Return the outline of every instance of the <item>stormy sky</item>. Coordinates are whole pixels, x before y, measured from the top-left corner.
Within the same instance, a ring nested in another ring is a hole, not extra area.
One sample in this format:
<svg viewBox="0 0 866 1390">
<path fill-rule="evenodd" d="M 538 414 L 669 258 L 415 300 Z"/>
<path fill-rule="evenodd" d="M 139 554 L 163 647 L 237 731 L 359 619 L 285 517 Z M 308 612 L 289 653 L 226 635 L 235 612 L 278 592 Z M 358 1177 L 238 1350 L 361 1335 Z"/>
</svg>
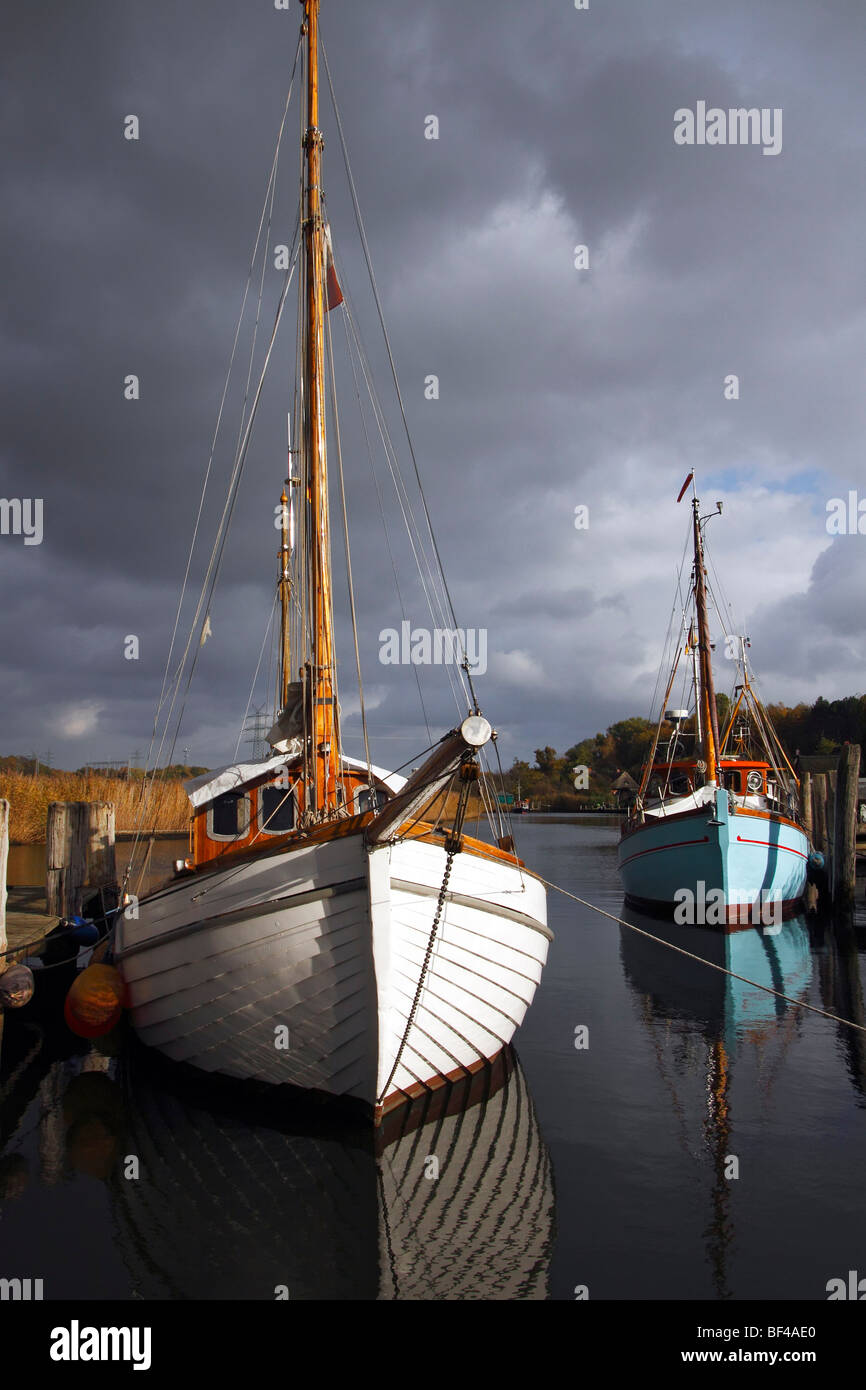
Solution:
<svg viewBox="0 0 866 1390">
<path fill-rule="evenodd" d="M 866 536 L 827 534 L 827 501 L 866 489 L 864 472 L 866 35 L 861 0 L 652 0 L 594 0 L 581 12 L 568 0 L 322 0 L 322 27 L 411 430 L 459 623 L 486 632 L 487 671 L 476 683 L 482 706 L 499 730 L 505 764 L 547 742 L 560 749 L 626 715 L 648 713 L 689 518 L 675 495 L 693 467 L 707 511 L 725 502 L 707 535 L 731 611 L 714 629 L 748 633 L 759 685 L 767 699 L 831 698 L 864 690 Z M 84 0 L 79 4 L 8 2 L 2 24 L 2 257 L 0 498 L 43 501 L 42 544 L 0 534 L 0 752 L 39 753 L 61 768 L 147 751 L 175 609 L 297 40 L 301 6 L 234 0 Z M 179 735 L 175 757 L 212 766 L 232 759 L 271 607 L 296 315 L 288 309 L 254 433 L 211 619 Z M 380 633 L 403 617 L 362 435 L 332 314 L 363 667 L 375 761 L 396 767 L 428 742 L 412 669 L 380 663 Z M 324 183 L 336 251 L 393 424 L 397 419 L 357 240 L 333 116 L 324 103 Z M 675 111 L 698 106 L 782 111 L 782 146 L 675 144 Z M 199 582 L 233 458 L 248 358 L 241 350 L 215 461 L 192 578 Z M 281 153 L 269 247 L 290 241 L 296 207 L 298 108 L 294 100 Z M 406 614 L 414 626 L 431 625 L 390 495 L 385 508 Z M 338 580 L 337 611 L 348 752 L 361 751 L 344 587 Z M 444 670 L 420 671 L 433 735 L 454 721 Z M 271 262 L 265 275 L 259 363 L 281 279 Z M 127 375 L 139 376 L 140 400 L 124 399 Z M 123 138 L 128 115 L 139 117 L 139 140 Z M 266 703 L 267 658 L 252 704 Z M 440 378 L 439 400 L 424 399 L 429 374 Z M 575 246 L 588 246 L 589 268 L 575 269 Z M 127 636 L 139 638 L 139 660 L 124 658 Z M 428 116 L 438 117 L 439 139 L 424 139 Z M 725 399 L 729 375 L 739 377 L 739 399 Z M 579 505 L 589 507 L 589 528 L 573 525 Z M 718 684 L 731 677 L 717 651 Z"/>
</svg>

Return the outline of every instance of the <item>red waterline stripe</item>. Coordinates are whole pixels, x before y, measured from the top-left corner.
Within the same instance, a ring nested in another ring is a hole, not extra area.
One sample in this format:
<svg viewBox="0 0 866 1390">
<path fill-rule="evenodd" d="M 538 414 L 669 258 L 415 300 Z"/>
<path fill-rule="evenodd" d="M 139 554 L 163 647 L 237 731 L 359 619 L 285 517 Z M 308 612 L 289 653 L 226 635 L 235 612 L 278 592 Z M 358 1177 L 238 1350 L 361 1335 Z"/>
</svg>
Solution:
<svg viewBox="0 0 866 1390">
<path fill-rule="evenodd" d="M 669 845 L 665 845 L 639 852 L 630 856 L 626 859 L 622 861 L 621 867 L 636 858 L 668 850 L 677 849 L 682 847 L 691 845 L 704 844 L 709 842 L 709 837 L 706 836 L 700 839 L 681 842 Z"/>
<path fill-rule="evenodd" d="M 782 844 L 778 844 L 772 845 L 768 842 L 745 838 L 738 835 L 736 840 L 741 843 L 747 843 L 759 845 L 765 848 L 773 848 L 779 850 L 784 850 L 808 859 L 809 856 L 800 851 Z"/>
</svg>

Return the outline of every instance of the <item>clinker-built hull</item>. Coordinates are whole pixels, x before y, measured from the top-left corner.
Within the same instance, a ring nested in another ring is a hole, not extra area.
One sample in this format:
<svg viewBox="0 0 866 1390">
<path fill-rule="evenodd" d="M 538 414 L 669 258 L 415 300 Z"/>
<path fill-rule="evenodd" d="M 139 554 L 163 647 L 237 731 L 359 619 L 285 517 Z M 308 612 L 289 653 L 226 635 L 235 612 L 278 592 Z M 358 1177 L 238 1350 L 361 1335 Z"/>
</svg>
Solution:
<svg viewBox="0 0 866 1390">
<path fill-rule="evenodd" d="M 294 1086 L 362 1102 L 378 1117 L 392 1107 L 481 1068 L 510 1042 L 533 999 L 550 943 L 543 885 L 510 857 L 467 847 L 454 857 L 438 928 L 410 1027 L 409 1019 L 422 973 L 446 868 L 446 849 L 432 837 L 369 846 L 361 832 L 341 834 L 184 876 L 140 902 L 137 917 L 121 917 L 115 954 L 126 985 L 132 1024 L 142 1041 L 174 1060 L 229 1077 Z"/>
</svg>

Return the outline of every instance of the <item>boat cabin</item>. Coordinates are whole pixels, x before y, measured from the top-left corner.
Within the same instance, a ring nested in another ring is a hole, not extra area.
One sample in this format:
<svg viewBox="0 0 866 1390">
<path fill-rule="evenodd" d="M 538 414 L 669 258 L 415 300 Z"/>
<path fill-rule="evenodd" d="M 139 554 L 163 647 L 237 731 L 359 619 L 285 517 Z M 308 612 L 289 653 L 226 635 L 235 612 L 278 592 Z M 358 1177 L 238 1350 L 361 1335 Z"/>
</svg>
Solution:
<svg viewBox="0 0 866 1390">
<path fill-rule="evenodd" d="M 263 847 L 284 840 L 296 833 L 305 803 L 305 791 L 301 765 L 284 764 L 263 773 L 250 764 L 209 773 L 186 784 L 193 807 L 191 846 L 193 864 L 201 865 L 231 852 Z M 338 803 L 345 794 L 348 816 L 356 816 L 380 809 L 404 779 L 374 772 L 372 783 L 367 766 L 363 763 L 346 770 L 338 788 Z"/>
<path fill-rule="evenodd" d="M 721 758 L 719 765 L 719 784 L 735 794 L 743 796 L 774 796 L 774 789 L 768 789 L 767 775 L 771 769 L 766 761 Z M 654 787 L 659 781 L 671 796 L 687 795 L 703 784 L 703 772 L 699 771 L 693 758 L 653 764 L 650 786 Z"/>
</svg>

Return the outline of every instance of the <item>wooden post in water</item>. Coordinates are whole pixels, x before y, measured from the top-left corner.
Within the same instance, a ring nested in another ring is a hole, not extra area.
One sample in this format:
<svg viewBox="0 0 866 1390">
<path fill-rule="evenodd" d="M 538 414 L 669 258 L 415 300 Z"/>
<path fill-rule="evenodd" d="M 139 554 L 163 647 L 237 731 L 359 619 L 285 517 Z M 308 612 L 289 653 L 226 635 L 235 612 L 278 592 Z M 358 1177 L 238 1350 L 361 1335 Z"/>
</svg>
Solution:
<svg viewBox="0 0 866 1390">
<path fill-rule="evenodd" d="M 9 801 L 0 798 L 0 974 L 4 973 L 9 963 L 4 953 L 7 949 L 6 918 L 8 845 L 9 810 Z M 0 1052 L 2 1047 L 5 1012 L 0 1008 Z"/>
<path fill-rule="evenodd" d="M 801 776 L 800 793 L 800 809 L 804 828 L 810 842 L 814 845 L 813 830 L 812 793 L 812 773 L 806 772 Z"/>
<path fill-rule="evenodd" d="M 846 743 L 840 752 L 835 793 L 835 815 L 832 888 L 834 906 L 847 911 L 853 905 L 855 889 L 856 857 L 856 834 L 860 745 Z"/>
<path fill-rule="evenodd" d="M 48 914 L 64 917 L 80 914 L 87 869 L 87 854 L 89 837 L 90 807 L 87 802 L 54 802 L 48 807 L 46 859 L 47 865 L 46 896 L 46 910 Z"/>
<path fill-rule="evenodd" d="M 4 954 L 7 949 L 6 919 L 7 875 L 8 850 L 9 812 L 9 801 L 0 798 L 0 974 L 6 969 L 7 962 Z"/>
<path fill-rule="evenodd" d="M 825 864 L 825 870 L 829 875 L 829 855 L 827 825 L 827 785 L 826 774 L 816 772 L 811 779 L 811 800 L 813 839 L 813 846 L 824 856 Z"/>
<path fill-rule="evenodd" d="M 96 802 L 89 804 L 88 813 L 87 884 L 94 889 L 111 890 L 117 883 L 115 856 L 115 807 L 113 803 Z M 107 908 L 116 905 L 106 901 Z"/>
<path fill-rule="evenodd" d="M 826 814 L 827 862 L 828 883 L 832 898 L 835 870 L 835 856 L 836 852 L 835 837 L 835 827 L 836 823 L 835 804 L 837 780 L 837 771 L 833 770 L 825 774 L 827 788 L 826 803 Z"/>
</svg>

